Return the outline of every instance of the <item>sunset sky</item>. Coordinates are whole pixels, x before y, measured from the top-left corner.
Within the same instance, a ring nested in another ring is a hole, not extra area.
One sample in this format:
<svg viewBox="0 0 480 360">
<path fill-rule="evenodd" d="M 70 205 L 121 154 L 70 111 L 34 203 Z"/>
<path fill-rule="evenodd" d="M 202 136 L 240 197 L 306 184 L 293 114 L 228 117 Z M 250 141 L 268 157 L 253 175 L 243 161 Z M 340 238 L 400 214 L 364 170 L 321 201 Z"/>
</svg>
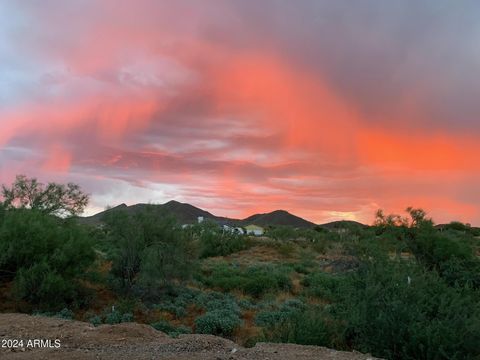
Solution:
<svg viewBox="0 0 480 360">
<path fill-rule="evenodd" d="M 96 213 L 108 205 L 143 202 L 162 203 L 173 199 L 198 206 L 221 216 L 241 217 L 282 208 L 317 223 L 347 218 L 371 224 L 375 210 L 382 207 L 387 212 L 400 212 L 408 206 L 423 207 L 438 222 L 457 220 L 480 225 L 480 2 L 476 1 L 262 0 L 215 1 L 79 0 L 51 1 L 7 0 L 0 2 L 0 183 L 11 183 L 17 173 L 42 180 L 79 183 L 92 199 L 86 214 Z"/>
</svg>

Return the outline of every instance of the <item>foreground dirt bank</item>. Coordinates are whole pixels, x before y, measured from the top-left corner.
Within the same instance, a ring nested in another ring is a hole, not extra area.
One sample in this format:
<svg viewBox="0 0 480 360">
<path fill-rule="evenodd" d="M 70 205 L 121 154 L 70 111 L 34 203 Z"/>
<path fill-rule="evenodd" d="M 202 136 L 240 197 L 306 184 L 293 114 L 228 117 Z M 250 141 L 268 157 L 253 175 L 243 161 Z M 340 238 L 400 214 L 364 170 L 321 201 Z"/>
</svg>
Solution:
<svg viewBox="0 0 480 360">
<path fill-rule="evenodd" d="M 8 360 L 13 359 L 43 360 L 58 359 L 80 360 L 101 359 L 109 360 L 158 359 L 181 360 L 188 359 L 239 360 L 243 359 L 262 360 L 270 359 L 295 360 L 320 360 L 324 359 L 357 360 L 376 359 L 370 356 L 358 353 L 341 352 L 314 346 L 260 343 L 253 348 L 245 349 L 226 339 L 208 335 L 182 335 L 177 339 L 173 339 L 149 326 L 132 323 L 94 327 L 88 323 L 19 314 L 0 314 L 0 358 Z"/>
</svg>

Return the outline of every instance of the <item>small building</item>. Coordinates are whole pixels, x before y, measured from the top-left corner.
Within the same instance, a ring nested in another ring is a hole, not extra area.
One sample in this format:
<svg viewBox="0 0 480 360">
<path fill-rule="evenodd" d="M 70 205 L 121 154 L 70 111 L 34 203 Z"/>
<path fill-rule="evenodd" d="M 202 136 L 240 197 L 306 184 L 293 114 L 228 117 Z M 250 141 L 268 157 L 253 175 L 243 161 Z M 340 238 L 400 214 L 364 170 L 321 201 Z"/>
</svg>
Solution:
<svg viewBox="0 0 480 360">
<path fill-rule="evenodd" d="M 202 216 L 198 216 L 197 218 L 197 222 L 200 224 L 201 223 L 203 223 L 204 219 L 204 217 Z"/>
<path fill-rule="evenodd" d="M 236 233 L 240 235 L 244 235 L 245 234 L 244 230 L 240 227 L 237 227 L 234 229 L 235 233 Z"/>
<path fill-rule="evenodd" d="M 252 224 L 250 225 L 245 226 L 246 234 L 249 235 L 261 236 L 264 234 L 265 230 L 262 227 L 255 225 Z"/>
<path fill-rule="evenodd" d="M 243 235 L 245 234 L 244 230 L 240 227 L 235 227 L 228 225 L 224 224 L 223 226 L 222 224 L 222 229 L 224 232 L 228 232 L 234 234 Z"/>
</svg>

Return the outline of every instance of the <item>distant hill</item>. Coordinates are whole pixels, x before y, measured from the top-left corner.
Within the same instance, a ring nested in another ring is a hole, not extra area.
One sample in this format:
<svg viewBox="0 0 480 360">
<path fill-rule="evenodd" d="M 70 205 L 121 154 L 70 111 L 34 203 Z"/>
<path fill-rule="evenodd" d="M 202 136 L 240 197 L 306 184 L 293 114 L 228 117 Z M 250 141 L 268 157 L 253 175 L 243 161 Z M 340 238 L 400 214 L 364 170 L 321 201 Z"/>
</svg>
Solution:
<svg viewBox="0 0 480 360">
<path fill-rule="evenodd" d="M 189 204 L 172 200 L 164 204 L 153 205 L 141 203 L 129 206 L 123 204 L 106 210 L 89 217 L 80 217 L 79 220 L 81 223 L 92 224 L 97 224 L 101 223 L 104 216 L 109 213 L 116 211 L 125 211 L 132 215 L 141 211 L 149 206 L 153 206 L 166 212 L 173 215 L 181 223 L 192 223 L 197 222 L 198 217 L 202 216 L 206 219 L 218 220 L 223 218 L 217 217 L 206 211 Z"/>
<path fill-rule="evenodd" d="M 348 220 L 338 220 L 340 221 L 335 221 L 319 225 L 318 226 L 325 229 L 330 230 L 346 228 L 352 228 L 356 227 L 363 228 L 367 228 L 370 226 L 361 223 L 359 222 Z"/>
<path fill-rule="evenodd" d="M 92 216 L 78 218 L 79 222 L 86 224 L 95 225 L 101 224 L 104 216 L 109 213 L 117 211 L 125 211 L 130 214 L 134 214 L 144 209 L 148 206 L 153 206 L 168 213 L 173 215 L 181 224 L 196 223 L 199 216 L 215 221 L 220 224 L 227 224 L 241 226 L 252 224 L 260 226 L 291 226 L 297 228 L 313 228 L 316 224 L 283 210 L 278 210 L 267 213 L 256 214 L 242 220 L 216 216 L 209 212 L 187 203 L 183 203 L 173 200 L 163 204 L 151 205 L 142 203 L 129 206 L 122 204 L 98 213 Z M 344 220 L 340 221 L 336 221 L 325 224 L 319 226 L 329 230 L 348 227 L 357 226 L 364 228 L 366 225 L 353 221 Z"/>
<path fill-rule="evenodd" d="M 258 214 L 253 215 L 241 221 L 244 224 L 253 224 L 261 226 L 274 225 L 280 225 L 291 226 L 297 228 L 306 228 L 315 226 L 315 224 L 311 222 L 290 213 L 284 210 L 278 210 L 268 213 Z"/>
</svg>

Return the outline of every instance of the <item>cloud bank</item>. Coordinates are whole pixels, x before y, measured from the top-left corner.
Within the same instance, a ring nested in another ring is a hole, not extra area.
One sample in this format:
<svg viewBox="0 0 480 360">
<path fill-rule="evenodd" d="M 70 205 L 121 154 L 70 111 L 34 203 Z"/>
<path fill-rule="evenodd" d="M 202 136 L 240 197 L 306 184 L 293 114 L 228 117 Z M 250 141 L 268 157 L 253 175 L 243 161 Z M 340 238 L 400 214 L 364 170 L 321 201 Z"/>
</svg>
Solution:
<svg viewBox="0 0 480 360">
<path fill-rule="evenodd" d="M 0 8 L 0 181 L 7 184 L 20 172 L 47 181 L 75 181 L 93 195 L 89 213 L 120 202 L 163 202 L 172 199 L 189 202 L 221 215 L 241 217 L 282 208 L 319 223 L 340 218 L 371 222 L 375 210 L 380 207 L 397 212 L 410 205 L 424 207 L 439 222 L 457 219 L 480 225 L 479 156 L 480 123 L 478 119 L 480 87 L 478 76 L 480 27 L 474 16 L 480 7 L 476 2 L 430 1 L 372 1 L 243 1 L 91 1 L 71 2 L 2 2 Z"/>
</svg>

